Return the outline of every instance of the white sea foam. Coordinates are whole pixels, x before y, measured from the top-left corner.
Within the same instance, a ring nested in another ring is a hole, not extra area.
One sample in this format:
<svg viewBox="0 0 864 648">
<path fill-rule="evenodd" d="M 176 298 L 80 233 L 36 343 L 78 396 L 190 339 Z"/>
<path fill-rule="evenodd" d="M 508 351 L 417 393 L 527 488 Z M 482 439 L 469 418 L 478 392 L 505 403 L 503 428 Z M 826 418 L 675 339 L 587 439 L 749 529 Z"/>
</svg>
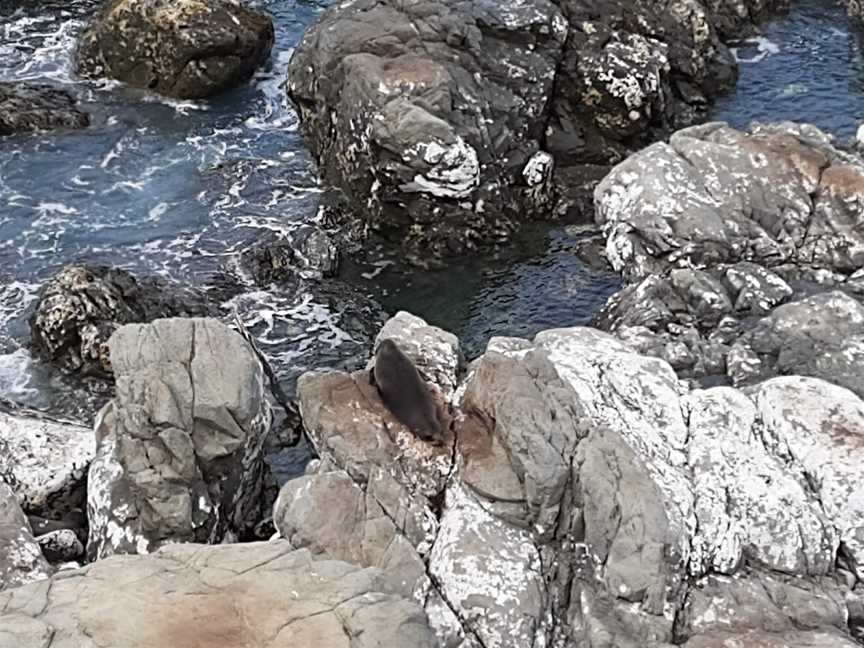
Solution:
<svg viewBox="0 0 864 648">
<path fill-rule="evenodd" d="M 778 54 L 781 51 L 779 45 L 762 36 L 751 37 L 740 42 L 750 45 L 755 45 L 758 53 L 749 58 L 744 58 L 739 55 L 739 51 L 743 47 L 731 47 L 730 50 L 738 63 L 755 63 L 763 60 L 769 56 Z"/>
</svg>

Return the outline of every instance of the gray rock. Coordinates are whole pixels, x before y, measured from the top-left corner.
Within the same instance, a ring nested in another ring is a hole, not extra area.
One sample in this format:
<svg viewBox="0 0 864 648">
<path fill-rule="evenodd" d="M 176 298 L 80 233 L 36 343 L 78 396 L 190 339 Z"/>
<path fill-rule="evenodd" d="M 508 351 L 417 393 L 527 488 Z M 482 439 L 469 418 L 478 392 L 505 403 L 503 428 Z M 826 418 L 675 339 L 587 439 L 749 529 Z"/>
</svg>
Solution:
<svg viewBox="0 0 864 648">
<path fill-rule="evenodd" d="M 0 479 L 0 591 L 50 577 L 51 570 L 32 534 L 30 526 L 18 503 L 15 494 L 7 484 Z M 2 641 L 2 630 L 0 630 L 0 641 Z"/>
<path fill-rule="evenodd" d="M 286 648 L 300 646 L 326 646 L 334 648 L 436 648 L 437 644 L 421 608 L 397 594 L 390 581 L 378 570 L 330 560 L 315 560 L 307 550 L 292 551 L 288 543 L 283 541 L 222 546 L 176 545 L 163 548 L 152 556 L 116 556 L 61 575 L 47 581 L 0 593 L 0 648 L 38 648 L 50 641 L 55 648 L 81 648 L 98 645 L 104 648 L 128 648 L 131 637 L 139 648 L 154 648 L 227 644 L 234 646 L 253 645 L 263 648 Z"/>
<path fill-rule="evenodd" d="M 274 282 L 286 283 L 299 278 L 310 278 L 317 279 L 336 276 L 339 263 L 339 252 L 329 235 L 323 230 L 315 226 L 303 225 L 285 236 L 271 237 L 262 241 L 257 245 L 242 255 L 241 264 L 245 271 L 249 272 L 258 285 L 266 286 Z"/>
<path fill-rule="evenodd" d="M 43 286 L 35 311 L 30 320 L 33 347 L 35 352 L 47 360 L 53 361 L 66 371 L 103 374 L 111 373 L 108 341 L 114 331 L 124 324 L 149 321 L 161 317 L 209 314 L 212 308 L 201 295 L 157 279 L 137 280 L 126 271 L 102 266 L 78 265 L 66 265 Z"/>
<path fill-rule="evenodd" d="M 70 529 L 62 529 L 53 531 L 37 537 L 36 540 L 45 558 L 52 563 L 64 563 L 81 559 L 84 555 L 85 548 L 74 531 Z"/>
<path fill-rule="evenodd" d="M 864 304 L 841 291 L 830 291 L 777 307 L 737 340 L 732 348 L 738 348 L 752 360 L 742 368 L 731 367 L 729 373 L 735 385 L 750 384 L 766 376 L 779 375 L 803 375 L 821 378 L 855 391 L 859 396 L 864 396 Z"/>
<path fill-rule="evenodd" d="M 712 25 L 713 16 L 728 15 L 713 1 L 714 13 L 697 1 L 677 0 L 668 6 L 649 1 L 541 0 L 472 3 L 432 0 L 410 4 L 365 0 L 334 3 L 306 33 L 292 60 L 287 84 L 305 135 L 326 179 L 343 189 L 364 222 L 427 257 L 463 253 L 479 245 L 505 242 L 520 224 L 533 216 L 582 211 L 585 189 L 599 178 L 602 168 L 681 126 L 691 124 L 705 112 L 709 99 L 734 83 L 737 65 Z M 753 18 L 780 2 L 742 2 L 753 9 Z"/>
<path fill-rule="evenodd" d="M 609 333 L 582 327 L 544 331 L 531 340 L 495 337 L 453 391 L 455 446 L 444 451 L 420 443 L 389 418 L 364 373 L 306 374 L 298 384 L 303 422 L 322 459 L 305 476 L 284 486 L 274 516 L 283 536 L 316 554 L 381 568 L 425 608 L 440 645 L 454 648 L 587 645 L 608 648 L 751 645 L 817 645 L 820 640 L 847 645 L 847 614 L 857 614 L 855 584 L 861 571 L 860 482 L 864 478 L 855 435 L 864 428 L 864 400 L 852 392 L 815 378 L 777 377 L 744 391 L 730 387 L 690 389 L 664 360 L 646 356 Z M 723 332 L 736 292 L 724 279 L 679 273 L 669 280 L 670 292 L 680 297 L 684 312 L 708 313 Z M 415 341 L 410 353 L 450 373 L 439 347 L 456 348 L 439 333 L 427 334 L 426 323 L 400 313 L 380 334 Z M 756 269 L 736 267 L 744 276 L 767 277 Z M 758 312 L 760 299 L 741 307 Z M 832 577 L 839 565 L 846 579 Z M 728 301 L 711 297 L 722 290 Z"/>
<path fill-rule="evenodd" d="M 365 492 L 344 472 L 334 471 L 308 475 L 289 481 L 281 490 L 274 509 L 274 523 L 281 536 L 289 541 L 292 547 L 309 549 L 312 553 L 362 566 L 378 567 L 390 574 L 400 593 L 407 597 L 428 588 L 424 564 L 405 532 L 395 524 L 402 518 L 390 516 L 378 502 L 374 492 Z"/>
<path fill-rule="evenodd" d="M 686 648 L 736 648 L 740 646 L 746 646 L 750 648 L 821 648 L 830 646 L 832 648 L 855 648 L 859 645 L 850 638 L 837 631 L 794 631 L 786 633 L 771 633 L 757 630 L 737 633 L 719 633 L 708 636 L 696 636 L 682 645 Z"/>
<path fill-rule="evenodd" d="M 844 597 L 839 587 L 830 579 L 814 582 L 771 574 L 746 573 L 736 577 L 709 576 L 695 583 L 689 594 L 688 603 L 682 622 L 682 627 L 687 635 L 715 636 L 720 634 L 760 630 L 767 633 L 786 633 L 798 630 L 815 630 L 823 626 L 833 626 L 838 631 L 846 630 L 846 615 Z"/>
<path fill-rule="evenodd" d="M 864 184 L 864 162 L 834 148 L 826 135 L 813 126 L 789 124 L 760 126 L 745 134 L 719 122 L 676 131 L 667 143 L 656 143 L 617 166 L 595 189 L 596 219 L 605 229 L 609 262 L 631 282 L 671 267 L 710 267 L 718 263 L 750 261 L 769 268 L 787 263 L 823 268 L 849 275 L 864 264 L 864 234 L 860 233 L 861 212 L 853 206 Z"/>
<path fill-rule="evenodd" d="M 262 447 L 273 416 L 265 397 L 263 372 L 256 355 L 239 335 L 213 319 L 162 319 L 149 324 L 125 325 L 112 336 L 110 345 L 117 386 L 115 398 L 107 405 L 95 426 L 99 445 L 88 476 L 88 509 L 90 524 L 88 554 L 96 559 L 116 553 L 145 553 L 169 542 L 217 542 L 242 532 L 256 521 L 262 473 Z"/>
<path fill-rule="evenodd" d="M 15 82 L 0 82 L 0 136 L 26 132 L 43 131 L 62 129 L 80 129 L 89 126 L 89 116 L 77 108 L 74 98 L 64 91 L 52 86 Z"/>
<path fill-rule="evenodd" d="M 70 421 L 61 421 L 35 412 L 15 414 L 0 412 L 0 478 L 12 488 L 23 508 L 29 513 L 55 518 L 84 507 L 87 469 L 95 453 L 95 438 L 92 430 Z"/>
<path fill-rule="evenodd" d="M 274 40 L 273 26 L 270 17 L 233 0 L 221 0 L 205 3 L 188 0 L 110 0 L 92 19 L 80 37 L 76 57 L 77 71 L 83 76 L 92 78 L 107 77 L 173 97 L 193 99 L 205 98 L 245 81 L 268 56 Z"/>
</svg>

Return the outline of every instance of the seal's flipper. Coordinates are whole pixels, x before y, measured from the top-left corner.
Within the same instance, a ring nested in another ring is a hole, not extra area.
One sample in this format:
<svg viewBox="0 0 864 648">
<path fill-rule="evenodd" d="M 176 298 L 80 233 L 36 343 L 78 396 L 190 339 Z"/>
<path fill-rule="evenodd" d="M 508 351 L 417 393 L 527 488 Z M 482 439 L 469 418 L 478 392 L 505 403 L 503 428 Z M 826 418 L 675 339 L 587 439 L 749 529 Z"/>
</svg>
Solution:
<svg viewBox="0 0 864 648">
<path fill-rule="evenodd" d="M 369 384 L 377 387 L 377 383 L 375 378 L 375 374 L 374 367 L 369 370 Z"/>
</svg>

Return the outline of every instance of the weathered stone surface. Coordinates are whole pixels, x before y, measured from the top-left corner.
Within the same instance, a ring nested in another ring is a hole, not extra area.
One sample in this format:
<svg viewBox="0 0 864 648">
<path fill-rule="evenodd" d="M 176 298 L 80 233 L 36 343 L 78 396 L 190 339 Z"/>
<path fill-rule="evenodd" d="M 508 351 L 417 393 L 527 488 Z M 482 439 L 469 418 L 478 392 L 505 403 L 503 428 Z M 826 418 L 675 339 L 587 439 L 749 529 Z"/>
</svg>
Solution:
<svg viewBox="0 0 864 648">
<path fill-rule="evenodd" d="M 34 351 L 46 359 L 56 362 L 63 370 L 99 374 L 110 373 L 111 367 L 108 349 L 108 341 L 112 333 L 123 324 L 151 321 L 156 318 L 208 314 L 211 308 L 200 295 L 156 279 L 137 280 L 125 271 L 104 266 L 73 265 L 64 267 L 43 286 L 37 306 L 30 323 Z"/>
<path fill-rule="evenodd" d="M 4 480 L 14 491 L 21 505 L 27 512 L 53 518 L 84 507 L 87 469 L 96 452 L 93 430 L 71 422 L 56 420 L 33 411 L 30 415 L 0 412 L 0 480 Z"/>
<path fill-rule="evenodd" d="M 262 472 L 262 447 L 273 416 L 265 397 L 263 372 L 258 358 L 240 335 L 212 319 L 162 319 L 149 324 L 125 325 L 112 336 L 110 345 L 117 386 L 115 398 L 105 407 L 95 425 L 99 445 L 89 473 L 88 500 L 90 531 L 87 553 L 98 558 L 117 553 L 149 552 L 167 542 L 218 542 L 242 532 L 257 514 Z"/>
<path fill-rule="evenodd" d="M 283 236 L 270 236 L 244 254 L 241 259 L 242 266 L 250 273 L 257 284 L 265 286 L 275 282 L 286 283 L 298 278 L 322 278 L 335 276 L 339 266 L 339 252 L 329 235 L 323 230 L 314 226 L 304 225 Z"/>
<path fill-rule="evenodd" d="M 458 338 L 453 334 L 428 324 L 422 319 L 404 311 L 400 311 L 386 321 L 375 339 L 375 350 L 382 339 L 392 339 L 412 361 L 425 379 L 438 387 L 447 399 L 451 400 L 457 387 L 459 375 L 464 363 Z M 370 367 L 375 363 L 370 361 Z"/>
<path fill-rule="evenodd" d="M 4 481 L 0 478 L 0 591 L 50 577 L 51 570 L 32 534 L 30 526 L 18 503 L 15 494 Z"/>
<path fill-rule="evenodd" d="M 732 348 L 747 356 L 751 362 L 729 368 L 729 374 L 735 384 L 749 384 L 771 375 L 802 375 L 819 377 L 854 391 L 864 398 L 864 304 L 841 291 L 830 291 L 780 306 L 736 340 Z"/>
<path fill-rule="evenodd" d="M 77 108 L 75 100 L 66 92 L 52 86 L 31 84 L 19 82 L 0 82 L 0 136 L 26 132 L 55 130 L 60 129 L 80 129 L 89 126 L 89 115 Z"/>
<path fill-rule="evenodd" d="M 233 0 L 220 0 L 204 3 L 191 0 L 110 0 L 93 18 L 80 37 L 76 61 L 79 74 L 89 77 L 109 77 L 168 96 L 195 99 L 208 97 L 245 81 L 268 56 L 274 40 L 273 26 L 270 17 Z"/>
<path fill-rule="evenodd" d="M 834 648 L 855 648 L 859 645 L 850 638 L 836 631 L 805 631 L 782 633 L 772 633 L 761 631 L 747 631 L 738 633 L 719 633 L 709 636 L 698 636 L 683 644 L 687 648 L 738 648 L 742 646 L 749 648 L 820 648 L 830 646 Z"/>
<path fill-rule="evenodd" d="M 846 623 L 845 603 L 841 589 L 833 580 L 810 581 L 771 574 L 745 573 L 735 577 L 710 576 L 699 580 L 690 591 L 687 606 L 681 625 L 687 635 L 703 635 L 707 637 L 757 629 L 767 633 L 790 633 L 796 630 L 813 630 L 823 626 L 833 626 L 838 632 L 845 629 Z"/>
<path fill-rule="evenodd" d="M 864 452 L 864 400 L 850 391 L 824 381 L 796 376 L 768 380 L 754 388 L 751 392 L 762 421 L 761 434 L 764 445 L 785 463 L 789 471 L 798 474 L 819 502 L 824 515 L 839 535 L 841 560 L 860 577 L 864 572 L 864 473 L 862 459 Z"/>
<path fill-rule="evenodd" d="M 571 0 L 555 3 L 543 0 L 468 3 L 449 0 L 429 0 L 411 4 L 364 0 L 336 3 L 306 32 L 289 67 L 288 90 L 300 114 L 302 128 L 326 178 L 344 190 L 358 215 L 373 227 L 428 256 L 462 253 L 478 245 L 503 242 L 528 217 L 551 215 L 556 193 L 563 199 L 558 212 L 579 211 L 583 184 L 595 182 L 599 169 L 703 114 L 709 99 L 734 82 L 737 68 L 730 52 L 718 39 L 709 12 L 698 2 L 603 2 Z"/>
<path fill-rule="evenodd" d="M 756 23 L 773 13 L 785 10 L 791 5 L 790 0 L 707 0 L 703 3 L 711 16 L 711 21 L 721 38 L 725 41 L 739 39 L 754 27 Z"/>
<path fill-rule="evenodd" d="M 36 540 L 43 554 L 47 560 L 53 563 L 65 563 L 83 558 L 85 549 L 83 545 L 74 531 L 70 529 L 62 529 L 39 536 Z"/>
<path fill-rule="evenodd" d="M 788 124 L 757 126 L 748 134 L 719 123 L 712 123 L 677 131 L 667 143 L 656 143 L 617 166 L 595 189 L 596 218 L 606 232 L 608 260 L 632 282 L 671 267 L 709 267 L 719 263 L 751 261 L 769 268 L 790 262 L 850 275 L 864 265 L 864 235 L 861 230 L 864 211 L 858 207 L 864 187 L 864 162 L 834 148 L 826 135 L 813 126 Z"/>
<path fill-rule="evenodd" d="M 281 490 L 274 509 L 274 523 L 281 536 L 286 539 L 296 548 L 307 548 L 313 553 L 363 566 L 379 567 L 390 574 L 400 593 L 409 598 L 422 588 L 427 587 L 424 563 L 408 539 L 410 535 L 396 526 L 397 519 L 391 518 L 378 502 L 374 492 L 365 492 L 344 472 L 332 471 L 308 475 L 289 481 Z"/>
<path fill-rule="evenodd" d="M 129 648 L 131 640 L 137 648 L 195 648 L 206 645 L 257 646 L 264 648 L 294 648 L 298 646 L 324 646 L 335 648 L 434 648 L 438 646 L 421 608 L 397 594 L 391 582 L 379 571 L 330 560 L 316 560 L 305 550 L 292 551 L 288 543 L 283 541 L 222 546 L 176 545 L 165 547 L 152 556 L 116 556 L 58 576 L 54 580 L 0 593 L 0 648 L 39 648 L 49 642 L 56 648 L 80 648 L 97 645 L 106 648 Z"/>
<path fill-rule="evenodd" d="M 834 638 L 843 646 L 859 607 L 853 587 L 860 572 L 861 468 L 856 440 L 864 431 L 864 401 L 853 392 L 808 376 L 773 378 L 744 391 L 730 387 L 691 390 L 662 359 L 644 356 L 619 338 L 592 328 L 546 330 L 531 340 L 495 337 L 457 385 L 453 395 L 455 444 L 452 455 L 412 441 L 391 425 L 362 374 L 306 374 L 299 389 L 303 421 L 323 460 L 304 477 L 285 486 L 276 509 L 277 527 L 291 542 L 320 554 L 401 574 L 400 590 L 424 605 L 441 646 L 584 645 L 618 648 L 718 645 L 800 645 Z M 683 314 L 696 310 L 725 322 L 745 287 L 766 291 L 774 283 L 741 281 L 737 292 L 727 279 L 678 274 L 670 291 L 681 298 Z M 411 349 L 420 362 L 440 356 L 441 333 L 433 329 Z M 401 314 L 386 325 L 381 337 L 425 330 L 425 323 Z M 762 301 L 754 295 L 741 309 L 761 313 Z M 737 265 L 740 276 L 769 276 Z M 728 300 L 713 300 L 712 291 L 722 289 Z M 849 578 L 833 578 L 838 568 Z"/>
</svg>

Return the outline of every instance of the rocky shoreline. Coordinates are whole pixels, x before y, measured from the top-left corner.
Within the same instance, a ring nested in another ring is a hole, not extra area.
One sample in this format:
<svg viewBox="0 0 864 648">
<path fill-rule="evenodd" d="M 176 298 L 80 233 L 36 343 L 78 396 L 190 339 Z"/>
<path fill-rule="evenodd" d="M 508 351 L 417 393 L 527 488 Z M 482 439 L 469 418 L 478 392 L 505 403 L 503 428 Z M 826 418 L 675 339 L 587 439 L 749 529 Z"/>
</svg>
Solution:
<svg viewBox="0 0 864 648">
<path fill-rule="evenodd" d="M 756 124 L 746 131 L 701 121 L 711 100 L 735 82 L 736 64 L 723 40 L 744 34 L 786 2 L 588 2 L 581 0 L 483 3 L 350 0 L 326 8 L 296 49 L 286 84 L 323 178 L 346 194 L 352 233 L 365 227 L 398 241 L 406 253 L 446 259 L 491 244 L 505 245 L 519 225 L 536 218 L 594 219 L 600 242 L 594 259 L 618 271 L 624 283 L 589 326 L 548 329 L 529 339 L 495 336 L 478 358 L 466 358 L 457 336 L 404 311 L 387 319 L 375 301 L 352 293 L 339 279 L 341 233 L 319 223 L 264 241 L 230 270 L 274 291 L 330 293 L 353 323 L 355 354 L 337 368 L 308 367 L 288 397 L 277 385 L 287 368 L 267 359 L 226 299 L 164 281 L 86 262 L 65 266 L 44 286 L 30 321 L 33 351 L 57 371 L 99 384 L 98 398 L 82 407 L 93 425 L 0 402 L 0 648 L 157 646 L 241 645 L 286 646 L 693 648 L 855 646 L 864 643 L 864 221 L 864 158 L 811 124 Z M 77 54 L 80 71 L 179 97 L 209 96 L 248 78 L 273 45 L 266 15 L 229 0 L 212 3 L 112 0 L 95 15 Z M 368 376 L 381 340 L 392 340 L 412 359 L 448 420 L 444 446 L 425 444 L 394 417 Z M 68 95 L 14 85 L 0 96 L 0 133 L 87 126 Z M 299 476 L 277 485 L 266 458 L 271 447 L 297 444 L 299 431 L 316 456 Z M 35 113 L 13 123 L 3 115 L 32 99 Z M 118 39 L 135 41 L 131 54 L 118 57 Z"/>
</svg>

